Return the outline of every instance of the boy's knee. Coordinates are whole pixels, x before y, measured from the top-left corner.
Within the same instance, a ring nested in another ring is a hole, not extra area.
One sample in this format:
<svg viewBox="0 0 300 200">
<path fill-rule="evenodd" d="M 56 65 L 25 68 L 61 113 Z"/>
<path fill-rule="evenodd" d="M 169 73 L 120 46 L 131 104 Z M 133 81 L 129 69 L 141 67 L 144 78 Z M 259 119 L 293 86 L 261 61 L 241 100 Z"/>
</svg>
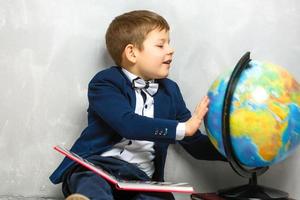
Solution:
<svg viewBox="0 0 300 200">
<path fill-rule="evenodd" d="M 65 199 L 68 200 L 91 200 L 89 198 L 81 194 L 73 194 L 69 196 Z"/>
<path fill-rule="evenodd" d="M 112 199 L 113 200 L 113 192 L 110 184 L 106 182 L 106 181 L 94 173 L 90 171 L 84 171 L 80 172 L 77 172 L 72 174 L 70 177 L 68 186 L 71 193 L 75 195 L 76 194 L 80 194 L 85 196 L 89 199 L 98 200 L 103 199 L 108 200 Z M 77 199 L 80 200 L 87 200 L 85 199 Z M 76 199 L 69 199 L 72 200 L 78 200 Z"/>
</svg>

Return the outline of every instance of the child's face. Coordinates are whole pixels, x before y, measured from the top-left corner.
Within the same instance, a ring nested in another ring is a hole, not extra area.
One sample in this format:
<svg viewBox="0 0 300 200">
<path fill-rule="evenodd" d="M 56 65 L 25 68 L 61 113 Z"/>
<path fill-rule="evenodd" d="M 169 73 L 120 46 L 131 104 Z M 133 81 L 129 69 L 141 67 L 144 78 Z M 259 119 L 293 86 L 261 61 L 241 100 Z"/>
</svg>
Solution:
<svg viewBox="0 0 300 200">
<path fill-rule="evenodd" d="M 143 44 L 143 48 L 141 51 L 137 49 L 135 53 L 136 57 L 136 62 L 134 68 L 135 73 L 139 76 L 145 80 L 155 79 L 159 79 L 167 77 L 169 73 L 170 65 L 174 51 L 169 44 L 170 40 L 168 31 L 155 29 L 148 34 Z"/>
</svg>

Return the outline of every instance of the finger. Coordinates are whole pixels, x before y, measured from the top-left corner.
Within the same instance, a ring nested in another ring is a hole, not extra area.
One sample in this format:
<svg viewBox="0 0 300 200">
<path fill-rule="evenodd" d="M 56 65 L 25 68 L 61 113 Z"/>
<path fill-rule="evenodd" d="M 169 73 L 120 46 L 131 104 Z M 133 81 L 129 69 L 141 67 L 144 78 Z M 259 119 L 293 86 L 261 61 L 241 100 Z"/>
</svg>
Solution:
<svg viewBox="0 0 300 200">
<path fill-rule="evenodd" d="M 206 103 L 202 104 L 204 103 L 200 104 L 199 103 L 194 113 L 198 118 L 202 118 L 204 117 L 208 110 L 208 104 Z"/>
<path fill-rule="evenodd" d="M 208 96 L 205 96 L 202 101 L 204 105 L 205 104 L 208 104 L 210 100 Z"/>
<path fill-rule="evenodd" d="M 208 107 L 210 101 L 208 97 L 206 95 L 200 102 L 197 107 L 197 109 L 200 107 L 205 108 L 203 107 Z"/>
<path fill-rule="evenodd" d="M 202 112 L 202 110 L 206 110 L 206 107 L 207 109 L 209 103 L 209 99 L 208 96 L 204 96 L 202 100 L 197 104 L 195 109 L 194 112 L 196 115 L 200 112 Z"/>
</svg>

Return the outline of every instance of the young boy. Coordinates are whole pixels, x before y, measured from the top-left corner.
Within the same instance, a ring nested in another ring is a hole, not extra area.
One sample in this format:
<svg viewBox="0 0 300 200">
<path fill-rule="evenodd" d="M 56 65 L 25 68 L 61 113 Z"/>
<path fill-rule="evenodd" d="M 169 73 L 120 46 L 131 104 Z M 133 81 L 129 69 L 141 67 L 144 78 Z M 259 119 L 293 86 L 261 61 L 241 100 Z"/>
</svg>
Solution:
<svg viewBox="0 0 300 200">
<path fill-rule="evenodd" d="M 71 149 L 75 153 L 102 167 L 120 179 L 133 180 L 143 180 L 164 181 L 164 169 L 168 145 L 177 142 L 183 146 L 187 151 L 197 159 L 212 160 L 224 160 L 211 144 L 206 136 L 201 134 L 199 130 L 202 120 L 208 109 L 209 100 L 206 96 L 196 108 L 192 116 L 185 104 L 179 89 L 176 83 L 167 78 L 174 52 L 169 43 L 169 26 L 165 19 L 155 13 L 144 10 L 139 10 L 123 14 L 115 18 L 110 24 L 106 33 L 106 43 L 108 51 L 117 65 L 104 70 L 95 75 L 89 84 L 88 96 L 89 100 L 88 117 L 88 126 L 82 133 Z M 87 199 L 83 195 L 94 200 L 107 199 L 145 199 L 149 200 L 160 199 L 174 199 L 171 193 L 155 193 L 118 191 L 106 181 L 94 173 L 75 164 L 69 158 L 64 160 L 49 179 L 55 184 L 63 182 L 63 192 L 65 196 L 76 193 L 81 194 L 67 199 Z"/>
</svg>

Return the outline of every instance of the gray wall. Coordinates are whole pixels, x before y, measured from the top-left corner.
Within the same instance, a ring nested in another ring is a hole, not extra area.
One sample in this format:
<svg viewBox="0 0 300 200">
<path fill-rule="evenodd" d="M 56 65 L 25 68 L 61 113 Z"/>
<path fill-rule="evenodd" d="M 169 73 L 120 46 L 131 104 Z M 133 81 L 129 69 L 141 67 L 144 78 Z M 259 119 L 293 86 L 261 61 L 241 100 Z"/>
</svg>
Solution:
<svg viewBox="0 0 300 200">
<path fill-rule="evenodd" d="M 107 27 L 114 16 L 133 9 L 150 9 L 163 15 L 171 24 L 171 42 L 176 50 L 170 77 L 178 82 L 189 108 L 193 110 L 196 104 L 205 93 L 214 79 L 225 70 L 233 67 L 244 51 L 251 51 L 253 59 L 270 61 L 285 67 L 299 80 L 300 76 L 300 2 L 296 0 L 214 0 L 164 1 L 112 0 L 108 1 L 94 0 L 0 0 L 0 136 L 0 198 L 5 199 L 11 196 L 23 198 L 28 197 L 61 197 L 60 186 L 53 186 L 47 178 L 63 157 L 52 150 L 52 146 L 60 144 L 70 147 L 72 143 L 86 125 L 87 94 L 87 85 L 92 76 L 98 71 L 113 64 L 105 50 L 104 35 Z M 236 175 L 226 163 L 199 161 L 192 158 L 178 146 L 174 146 L 169 151 L 166 174 L 166 179 L 172 181 L 188 181 L 200 192 L 216 190 L 222 188 L 245 183 L 244 179 Z M 300 179 L 298 174 L 300 166 L 300 153 L 299 148 L 296 153 L 283 162 L 271 167 L 269 171 L 259 178 L 260 183 L 287 191 L 295 198 L 300 198 Z M 188 195 L 178 195 L 177 199 L 188 199 Z"/>
</svg>

